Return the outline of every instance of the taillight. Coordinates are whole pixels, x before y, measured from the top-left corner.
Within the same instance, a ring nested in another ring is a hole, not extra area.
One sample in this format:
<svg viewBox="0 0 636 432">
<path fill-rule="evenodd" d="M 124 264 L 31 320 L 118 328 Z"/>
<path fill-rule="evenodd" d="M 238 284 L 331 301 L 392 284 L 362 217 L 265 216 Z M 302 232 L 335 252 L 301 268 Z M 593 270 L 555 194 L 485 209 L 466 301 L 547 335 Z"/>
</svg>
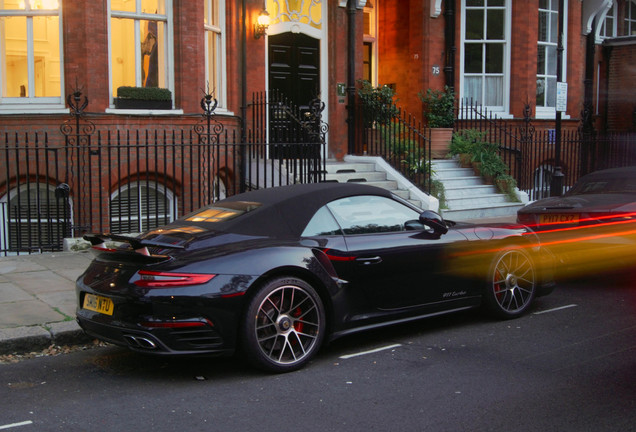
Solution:
<svg viewBox="0 0 636 432">
<path fill-rule="evenodd" d="M 165 288 L 187 286 L 207 283 L 216 275 L 212 274 L 199 274 L 183 273 L 161 272 L 141 270 L 137 274 L 141 277 L 133 283 L 141 287 Z"/>
</svg>

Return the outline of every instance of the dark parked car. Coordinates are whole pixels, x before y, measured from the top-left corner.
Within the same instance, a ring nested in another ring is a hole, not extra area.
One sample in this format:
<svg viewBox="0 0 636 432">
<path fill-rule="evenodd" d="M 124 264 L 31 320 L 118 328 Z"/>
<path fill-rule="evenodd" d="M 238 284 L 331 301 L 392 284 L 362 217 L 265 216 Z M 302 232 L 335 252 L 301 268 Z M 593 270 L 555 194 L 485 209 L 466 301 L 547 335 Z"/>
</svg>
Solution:
<svg viewBox="0 0 636 432">
<path fill-rule="evenodd" d="M 562 196 L 542 199 L 527 205 L 518 211 L 517 221 L 530 227 L 539 235 L 542 244 L 559 259 L 558 274 L 565 277 L 600 274 L 609 270 L 622 270 L 632 268 L 636 262 L 636 167 L 625 167 L 597 171 L 581 177 L 571 189 Z"/>
<path fill-rule="evenodd" d="M 166 354 L 230 354 L 238 350 L 255 366 L 271 371 L 282 372 L 298 369 L 308 362 L 326 339 L 332 339 L 356 331 L 485 305 L 492 313 L 503 318 L 514 318 L 526 312 L 535 296 L 546 294 L 552 289 L 551 273 L 534 234 L 523 227 L 476 226 L 445 221 L 434 212 L 421 210 L 385 190 L 360 184 L 323 183 L 264 189 L 233 196 L 188 215 L 164 227 L 149 231 L 135 238 L 112 235 L 89 235 L 96 257 L 77 282 L 78 322 L 89 335 L 145 353 Z M 122 242 L 118 247 L 108 245 L 110 241 Z"/>
</svg>

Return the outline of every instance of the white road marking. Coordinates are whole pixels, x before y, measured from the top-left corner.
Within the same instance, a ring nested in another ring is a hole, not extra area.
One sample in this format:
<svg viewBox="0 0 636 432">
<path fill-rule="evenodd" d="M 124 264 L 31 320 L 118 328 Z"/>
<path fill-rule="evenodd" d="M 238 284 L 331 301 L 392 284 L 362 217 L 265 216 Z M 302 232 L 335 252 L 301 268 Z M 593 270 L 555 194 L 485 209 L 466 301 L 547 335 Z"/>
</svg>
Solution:
<svg viewBox="0 0 636 432">
<path fill-rule="evenodd" d="M 382 351 L 387 350 L 401 346 L 401 344 L 393 344 L 395 345 L 391 345 L 367 351 L 351 354 L 345 355 L 338 357 L 341 359 L 347 359 L 355 357 L 374 353 Z"/>
<path fill-rule="evenodd" d="M 0 430 L 5 429 L 7 429 L 22 426 L 33 424 L 33 422 L 29 420 L 30 421 L 25 421 L 17 423 L 10 424 L 4 425 L 0 425 Z"/>
<path fill-rule="evenodd" d="M 532 314 L 537 315 L 556 311 L 579 306 L 576 304 L 571 304 L 564 306 L 555 308 L 542 311 L 535 312 Z"/>
</svg>

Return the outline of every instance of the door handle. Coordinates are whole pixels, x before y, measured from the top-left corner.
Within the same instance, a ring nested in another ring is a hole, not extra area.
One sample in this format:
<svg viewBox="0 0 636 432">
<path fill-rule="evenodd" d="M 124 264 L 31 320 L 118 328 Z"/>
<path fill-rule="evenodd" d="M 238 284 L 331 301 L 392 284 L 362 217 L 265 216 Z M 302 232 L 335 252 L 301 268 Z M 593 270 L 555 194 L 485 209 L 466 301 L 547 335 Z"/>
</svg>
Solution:
<svg viewBox="0 0 636 432">
<path fill-rule="evenodd" d="M 359 264 L 364 265 L 369 265 L 378 264 L 382 262 L 382 258 L 380 256 L 376 256 L 374 257 L 364 257 L 356 258 L 356 262 Z"/>
</svg>

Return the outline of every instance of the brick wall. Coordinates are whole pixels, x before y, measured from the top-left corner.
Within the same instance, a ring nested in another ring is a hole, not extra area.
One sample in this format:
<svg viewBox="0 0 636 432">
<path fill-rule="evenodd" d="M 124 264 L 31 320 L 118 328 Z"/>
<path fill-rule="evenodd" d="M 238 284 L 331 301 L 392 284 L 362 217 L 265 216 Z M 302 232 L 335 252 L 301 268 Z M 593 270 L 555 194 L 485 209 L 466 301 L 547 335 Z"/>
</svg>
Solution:
<svg viewBox="0 0 636 432">
<path fill-rule="evenodd" d="M 607 86 L 608 92 L 607 115 L 607 129 L 610 131 L 636 131 L 636 87 L 633 82 L 636 82 L 636 38 L 631 38 L 623 44 L 617 41 L 609 45 L 608 50 L 608 67 Z"/>
</svg>

